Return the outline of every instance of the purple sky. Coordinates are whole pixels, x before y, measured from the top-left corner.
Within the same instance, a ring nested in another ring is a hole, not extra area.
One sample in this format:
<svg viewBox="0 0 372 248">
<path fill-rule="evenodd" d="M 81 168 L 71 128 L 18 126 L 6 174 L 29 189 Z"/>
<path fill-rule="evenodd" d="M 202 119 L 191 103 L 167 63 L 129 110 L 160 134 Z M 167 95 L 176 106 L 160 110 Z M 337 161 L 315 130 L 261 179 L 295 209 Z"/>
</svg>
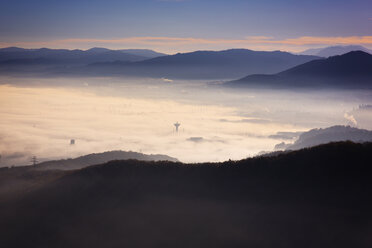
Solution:
<svg viewBox="0 0 372 248">
<path fill-rule="evenodd" d="M 314 0 L 310 1 L 288 0 L 137 0 L 130 1 L 124 0 L 99 1 L 95 0 L 2 0 L 0 11 L 0 47 L 15 46 L 31 48 L 45 47 L 58 48 L 78 48 L 85 49 L 100 46 L 117 49 L 122 48 L 149 48 L 168 53 L 206 49 L 247 48 L 262 50 L 279 50 L 299 51 L 309 48 L 336 45 L 358 44 L 372 48 L 372 0 Z"/>
</svg>

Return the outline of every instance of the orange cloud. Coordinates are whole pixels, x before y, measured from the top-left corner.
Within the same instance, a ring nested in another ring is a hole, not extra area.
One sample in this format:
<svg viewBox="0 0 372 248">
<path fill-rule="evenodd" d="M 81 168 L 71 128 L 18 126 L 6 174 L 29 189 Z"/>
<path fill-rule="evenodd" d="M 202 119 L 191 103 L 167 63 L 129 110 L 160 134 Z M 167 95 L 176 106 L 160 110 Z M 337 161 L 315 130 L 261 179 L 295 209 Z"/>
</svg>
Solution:
<svg viewBox="0 0 372 248">
<path fill-rule="evenodd" d="M 275 43 L 293 45 L 301 45 L 299 46 L 308 45 L 331 45 L 335 44 L 339 45 L 356 44 L 365 44 L 367 45 L 372 44 L 372 36 L 361 36 L 339 37 L 318 37 L 304 36 L 302 37 L 289 39 L 279 40 L 261 40 L 262 43 Z"/>
</svg>

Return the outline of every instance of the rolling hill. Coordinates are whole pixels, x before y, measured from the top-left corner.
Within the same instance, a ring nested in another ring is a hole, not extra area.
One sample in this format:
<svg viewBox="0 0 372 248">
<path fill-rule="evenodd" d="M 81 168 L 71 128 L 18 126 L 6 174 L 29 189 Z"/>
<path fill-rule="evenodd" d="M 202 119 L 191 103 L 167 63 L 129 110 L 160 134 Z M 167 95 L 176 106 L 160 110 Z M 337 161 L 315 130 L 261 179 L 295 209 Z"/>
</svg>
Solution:
<svg viewBox="0 0 372 248">
<path fill-rule="evenodd" d="M 298 139 L 292 144 L 287 144 L 283 146 L 285 144 L 281 144 L 281 148 L 285 148 L 287 150 L 295 150 L 302 149 L 307 147 L 311 147 L 332 142 L 346 141 L 350 141 L 359 143 L 368 142 L 372 142 L 372 131 L 361 129 L 356 128 L 348 126 L 333 126 L 328 128 L 313 129 L 307 132 L 300 134 Z"/>
<path fill-rule="evenodd" d="M 168 54 L 161 53 L 148 49 L 122 49 L 118 51 L 120 51 L 129 54 L 131 54 L 148 58 L 153 58 L 162 56 L 166 56 Z"/>
<path fill-rule="evenodd" d="M 88 50 L 84 50 L 50 49 L 46 48 L 36 49 L 25 49 L 12 47 L 10 48 L 4 48 L 0 49 L 0 63 L 3 65 L 8 63 L 15 64 L 19 62 L 23 64 L 27 63 L 31 65 L 43 63 L 48 64 L 52 63 L 56 64 L 75 65 L 83 65 L 92 63 L 103 62 L 117 61 L 118 60 L 130 62 L 143 60 L 149 57 L 140 56 L 135 54 L 129 53 L 125 53 L 121 51 L 105 49 L 106 48 L 93 48 Z"/>
<path fill-rule="evenodd" d="M 140 49 L 111 50 L 104 48 L 94 48 L 84 51 L 80 50 L 50 49 L 36 49 L 4 48 L 0 50 L 0 74 L 20 74 L 24 73 L 33 74 L 89 76 L 122 76 L 145 77 L 184 79 L 228 79 L 245 76 L 248 73 L 275 73 L 312 60 L 320 58 L 315 56 L 295 55 L 285 52 L 276 51 L 270 52 L 255 51 L 244 49 L 235 49 L 220 51 L 200 51 L 171 55 L 160 54 L 150 50 Z"/>
<path fill-rule="evenodd" d="M 40 186 L 24 192 L 18 197 L 0 203 L 0 236 L 3 247 L 91 247 L 263 247 L 328 247 L 347 248 L 351 247 L 368 248 L 372 242 L 371 215 L 372 200 L 370 196 L 372 192 L 371 176 L 372 144 L 345 143 L 334 143 L 273 156 L 209 164 L 186 164 L 169 162 L 115 161 L 56 176 L 45 175 L 55 179 L 44 181 L 39 176 Z"/>
<path fill-rule="evenodd" d="M 101 63 L 119 61 L 127 63 L 140 61 L 164 55 L 151 50 L 136 49 L 118 50 L 113 50 L 97 47 L 86 50 L 48 49 L 49 48 L 34 49 L 26 49 L 14 47 L 0 49 L 0 74 L 5 75 L 49 76 L 62 75 L 81 75 L 79 72 L 81 67 L 96 63 Z"/>
<path fill-rule="evenodd" d="M 74 170 L 84 168 L 93 165 L 98 164 L 105 163 L 112 160 L 122 160 L 133 159 L 145 161 L 170 161 L 177 162 L 178 160 L 174 158 L 165 155 L 155 154 L 148 155 L 140 153 L 135 152 L 117 151 L 108 151 L 110 152 L 99 153 L 95 153 L 79 157 L 72 159 L 68 159 L 49 161 L 44 162 L 37 164 L 37 170 Z"/>
<path fill-rule="evenodd" d="M 351 45 L 349 46 L 334 46 L 322 48 L 313 49 L 309 49 L 300 53 L 302 55 L 311 55 L 323 57 L 329 57 L 338 55 L 342 55 L 353 51 L 361 51 L 372 54 L 372 50 L 369 49 L 362 46 L 356 45 Z"/>
<path fill-rule="evenodd" d="M 331 57 L 326 59 L 320 59 L 311 61 L 276 74 L 267 75 L 261 74 L 251 75 L 235 81 L 228 82 L 224 85 L 234 87 L 254 87 L 295 88 L 299 88 L 303 87 L 308 88 L 345 88 L 349 89 L 354 88 L 372 88 L 372 55 L 361 51 L 355 51 L 343 55 Z"/>
<path fill-rule="evenodd" d="M 152 58 L 163 56 L 167 55 L 168 54 L 161 53 L 148 49 L 126 49 L 112 50 L 105 48 L 97 47 L 93 47 L 95 48 L 88 49 L 87 52 L 90 52 L 101 53 L 113 51 L 120 52 L 127 54 L 131 54 L 137 56 L 138 56 L 149 59 Z"/>
<path fill-rule="evenodd" d="M 163 56 L 138 62 L 130 63 L 119 61 L 108 63 L 95 63 L 86 68 L 80 73 L 92 73 L 110 75 L 126 75 L 137 76 L 175 78 L 200 79 L 224 79 L 242 76 L 247 73 L 275 73 L 306 62 L 319 58 L 314 56 L 295 55 L 285 52 L 276 51 L 268 52 L 255 51 L 244 49 L 233 49 L 221 51 L 199 51 L 188 53 L 180 53 L 173 55 Z"/>
</svg>

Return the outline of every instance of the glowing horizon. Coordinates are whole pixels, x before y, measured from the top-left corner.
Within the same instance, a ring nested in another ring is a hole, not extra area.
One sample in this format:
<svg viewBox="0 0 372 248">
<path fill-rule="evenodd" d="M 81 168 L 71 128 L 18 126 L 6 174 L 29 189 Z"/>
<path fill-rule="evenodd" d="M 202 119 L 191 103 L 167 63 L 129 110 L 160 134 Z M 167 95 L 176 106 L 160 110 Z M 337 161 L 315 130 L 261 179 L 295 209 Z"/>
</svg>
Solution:
<svg viewBox="0 0 372 248">
<path fill-rule="evenodd" d="M 295 38 L 281 39 L 276 39 L 272 37 L 258 36 L 253 36 L 242 39 L 212 39 L 184 37 L 133 37 L 113 39 L 66 39 L 46 41 L 20 42 L 0 42 L 0 48 L 13 47 L 20 47 L 30 49 L 35 49 L 43 47 L 54 49 L 80 49 L 85 50 L 94 47 L 104 47 L 110 49 L 130 49 L 128 48 L 150 49 L 170 54 L 180 52 L 189 52 L 199 50 L 220 50 L 236 48 L 242 48 L 256 50 L 279 50 L 291 52 L 298 52 L 312 48 L 319 48 L 329 46 L 335 46 L 360 45 L 368 48 L 372 48 L 372 36 L 327 37 L 319 37 L 303 36 Z"/>
</svg>

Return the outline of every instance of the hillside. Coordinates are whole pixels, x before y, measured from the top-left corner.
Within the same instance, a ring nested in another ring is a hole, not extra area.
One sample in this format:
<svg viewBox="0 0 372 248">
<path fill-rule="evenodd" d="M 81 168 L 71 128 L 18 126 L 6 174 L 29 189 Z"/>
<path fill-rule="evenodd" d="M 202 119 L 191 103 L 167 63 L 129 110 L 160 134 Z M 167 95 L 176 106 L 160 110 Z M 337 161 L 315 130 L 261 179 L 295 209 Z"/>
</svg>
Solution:
<svg viewBox="0 0 372 248">
<path fill-rule="evenodd" d="M 0 74 L 20 75 L 24 74 L 31 75 L 56 75 L 93 76 L 121 76 L 167 78 L 188 79 L 229 79 L 243 76 L 247 73 L 275 73 L 312 60 L 319 58 L 314 56 L 296 55 L 285 52 L 276 51 L 272 52 L 263 52 L 244 49 L 235 49 L 220 51 L 200 51 L 171 55 L 167 55 L 144 49 L 134 49 L 112 50 L 96 47 L 85 51 L 81 50 L 51 49 L 44 48 L 39 49 L 6 48 L 0 49 Z"/>
<path fill-rule="evenodd" d="M 164 155 L 156 154 L 148 155 L 140 153 L 135 152 L 115 151 L 109 151 L 111 152 L 97 153 L 91 154 L 79 157 L 72 159 L 68 159 L 49 161 L 37 164 L 37 169 L 42 170 L 72 170 L 84 168 L 92 165 L 104 163 L 114 160 L 122 160 L 133 159 L 145 161 L 166 161 L 164 160 L 176 162 L 179 161 L 175 158 Z"/>
<path fill-rule="evenodd" d="M 362 46 L 354 45 L 350 45 L 348 46 L 332 46 L 323 48 L 313 49 L 309 49 L 300 53 L 302 55 L 310 55 L 324 57 L 329 57 L 338 55 L 342 55 L 353 51 L 361 51 L 372 54 L 372 50 L 366 48 Z"/>
<path fill-rule="evenodd" d="M 131 54 L 148 58 L 153 58 L 162 56 L 166 56 L 168 54 L 161 53 L 148 49 L 122 49 L 119 51 L 129 54 Z"/>
<path fill-rule="evenodd" d="M 302 133 L 296 141 L 292 144 L 288 144 L 285 146 L 282 145 L 282 148 L 286 147 L 286 150 L 296 150 L 308 147 L 310 147 L 331 142 L 345 141 L 349 141 L 361 143 L 366 142 L 372 142 L 372 131 L 350 127 L 351 126 L 334 126 L 327 128 L 313 129 L 307 132 Z"/>
<path fill-rule="evenodd" d="M 210 164 L 185 164 L 168 162 L 114 161 L 70 173 L 26 194 L 21 198 L 0 205 L 0 238 L 4 247 L 134 247 L 318 247 L 360 247 L 370 247 L 372 234 L 371 221 L 372 168 L 369 162 L 372 158 L 372 144 L 334 143 L 274 156 Z"/>
<path fill-rule="evenodd" d="M 49 48 L 34 49 L 26 49 L 14 47 L 0 48 L 0 75 L 33 76 L 72 76 L 97 75 L 93 72 L 82 73 L 81 67 L 96 63 L 108 63 L 118 61 L 122 63 L 128 63 L 140 61 L 164 55 L 151 50 L 137 49 L 113 50 L 97 47 L 86 50 L 48 49 Z"/>
<path fill-rule="evenodd" d="M 295 55 L 285 52 L 276 51 L 268 52 L 255 51 L 244 49 L 232 49 L 221 51 L 199 51 L 158 57 L 151 59 L 133 63 L 126 63 L 119 61 L 108 63 L 99 63 L 93 64 L 79 72 L 82 73 L 93 73 L 107 75 L 123 75 L 174 78 L 205 79 L 225 79 L 229 78 L 240 77 L 248 73 L 275 73 L 292 67 L 318 58 L 314 56 Z"/>
<path fill-rule="evenodd" d="M 92 63 L 116 61 L 118 60 L 131 62 L 143 60 L 149 58 L 144 56 L 140 56 L 133 53 L 125 53 L 121 51 L 102 48 L 94 48 L 87 50 L 50 49 L 46 48 L 36 49 L 8 48 L 2 48 L 0 51 L 0 65 L 4 65 L 11 64 L 15 65 L 19 63 L 22 64 L 27 64 L 31 65 L 43 63 L 48 64 L 52 63 L 56 64 L 75 65 L 83 65 Z"/>
<path fill-rule="evenodd" d="M 234 87 L 269 87 L 282 88 L 295 87 L 299 88 L 303 87 L 310 88 L 345 88 L 349 89 L 354 88 L 372 88 L 372 55 L 361 51 L 355 51 L 340 56 L 336 56 L 325 59 L 314 60 L 276 74 L 266 75 L 251 75 L 235 81 L 228 82 L 224 85 Z"/>
</svg>

